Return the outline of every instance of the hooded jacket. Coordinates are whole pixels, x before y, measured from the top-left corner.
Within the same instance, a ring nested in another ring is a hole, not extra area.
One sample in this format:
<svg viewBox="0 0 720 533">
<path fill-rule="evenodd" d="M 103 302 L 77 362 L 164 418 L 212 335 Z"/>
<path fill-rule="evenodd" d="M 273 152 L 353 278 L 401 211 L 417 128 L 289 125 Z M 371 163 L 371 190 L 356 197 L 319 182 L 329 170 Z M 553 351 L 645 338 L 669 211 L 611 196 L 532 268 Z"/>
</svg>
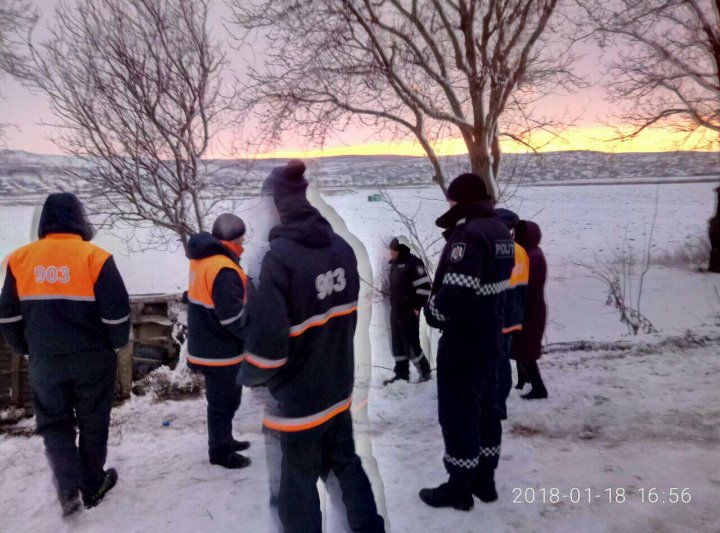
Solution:
<svg viewBox="0 0 720 533">
<path fill-rule="evenodd" d="M 38 234 L 41 239 L 12 252 L 5 263 L 6 275 L 0 299 L 0 330 L 15 353 L 37 356 L 64 354 L 78 351 L 119 348 L 129 341 L 130 311 L 128 294 L 111 254 L 89 242 L 94 233 L 86 219 L 82 205 L 76 197 L 69 193 L 51 194 L 46 201 L 41 215 Z"/>
<path fill-rule="evenodd" d="M 436 221 L 438 226 L 445 229 L 446 244 L 443 250 L 433 284 L 431 296 L 425 308 L 425 314 L 429 325 L 443 330 L 443 339 L 476 358 L 481 357 L 492 367 L 500 358 L 502 351 L 502 330 L 504 326 L 505 294 L 514 264 L 514 243 L 508 229 L 495 215 L 490 200 L 456 205 Z"/>
<path fill-rule="evenodd" d="M 229 368 L 237 369 L 242 360 L 244 329 L 247 320 L 246 311 L 248 279 L 243 270 L 239 265 L 239 257 L 221 241 L 205 231 L 192 236 L 189 241 L 188 248 L 190 260 L 188 298 L 188 364 L 191 368 L 205 372 L 220 371 Z"/>
<path fill-rule="evenodd" d="M 539 359 L 542 353 L 542 344 L 547 318 L 547 308 L 545 298 L 545 287 L 547 275 L 547 264 L 542 250 L 539 246 L 542 236 L 540 228 L 536 223 L 529 221 L 521 221 L 516 228 L 516 241 L 526 249 L 530 266 L 530 273 L 527 294 L 527 301 L 522 330 L 513 333 L 511 352 L 512 358 L 521 361 L 531 361 Z"/>
<path fill-rule="evenodd" d="M 420 310 L 427 301 L 430 294 L 431 284 L 424 265 L 420 259 L 411 253 L 409 248 L 401 244 L 398 249 L 398 258 L 390 261 L 389 283 L 390 295 L 390 302 L 393 309 L 398 311 L 411 310 Z"/>
<path fill-rule="evenodd" d="M 252 301 L 245 354 L 238 379 L 245 386 L 267 385 L 277 404 L 269 409 L 263 422 L 266 427 L 277 431 L 298 432 L 318 426 L 350 408 L 354 377 L 353 339 L 356 327 L 359 283 L 356 257 L 350 245 L 333 231 L 329 223 L 306 199 L 304 186 L 296 186 L 295 180 L 304 182 L 304 178 L 281 172 L 276 178 L 282 183 L 275 185 L 275 202 L 282 222 L 270 231 L 270 247 L 263 261 L 257 293 Z"/>
</svg>

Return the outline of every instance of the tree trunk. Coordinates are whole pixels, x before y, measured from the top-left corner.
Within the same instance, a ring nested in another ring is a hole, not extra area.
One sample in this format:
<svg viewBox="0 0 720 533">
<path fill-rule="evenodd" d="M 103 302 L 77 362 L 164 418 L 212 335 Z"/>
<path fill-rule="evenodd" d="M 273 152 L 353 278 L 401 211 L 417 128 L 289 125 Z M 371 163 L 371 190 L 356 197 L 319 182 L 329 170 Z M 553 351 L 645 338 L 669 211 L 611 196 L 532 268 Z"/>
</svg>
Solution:
<svg viewBox="0 0 720 533">
<path fill-rule="evenodd" d="M 472 172 L 480 176 L 485 183 L 486 188 L 493 201 L 497 201 L 498 193 L 493 170 L 493 159 L 489 149 L 489 145 L 483 140 L 478 140 L 476 136 L 470 141 L 466 141 Z"/>
<path fill-rule="evenodd" d="M 185 253 L 186 258 L 190 259 L 188 245 L 190 235 L 187 235 L 184 231 L 180 231 L 182 232 L 179 232 L 179 237 Z"/>
</svg>

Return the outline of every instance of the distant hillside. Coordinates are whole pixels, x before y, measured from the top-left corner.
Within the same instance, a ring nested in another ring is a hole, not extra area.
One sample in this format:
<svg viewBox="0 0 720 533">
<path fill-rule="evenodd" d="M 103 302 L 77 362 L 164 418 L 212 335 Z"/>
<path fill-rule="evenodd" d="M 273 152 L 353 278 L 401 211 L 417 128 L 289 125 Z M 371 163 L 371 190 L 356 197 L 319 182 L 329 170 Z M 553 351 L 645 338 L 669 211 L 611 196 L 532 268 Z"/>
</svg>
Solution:
<svg viewBox="0 0 720 533">
<path fill-rule="evenodd" d="M 599 152 L 578 151 L 549 153 L 539 156 L 524 154 L 509 154 L 504 157 L 502 180 L 511 177 L 513 181 L 523 184 L 569 180 L 608 180 L 626 178 L 639 179 L 665 177 L 711 176 L 720 174 L 720 154 L 713 152 L 680 152 L 611 154 Z M 309 174 L 324 187 L 335 188 L 421 185 L 429 183 L 432 172 L 426 159 L 418 157 L 388 156 L 341 156 L 308 161 Z M 90 195 L 96 193 L 81 178 L 92 173 L 92 164 L 72 157 L 31 154 L 26 152 L 2 150 L 0 154 L 0 196 L 6 197 L 42 194 L 59 190 L 71 190 Z M 252 161 L 242 160 L 207 160 L 207 168 L 216 187 L 254 189 L 273 167 L 284 164 L 284 158 Z M 450 176 L 467 170 L 466 156 L 450 156 L 441 160 Z"/>
</svg>

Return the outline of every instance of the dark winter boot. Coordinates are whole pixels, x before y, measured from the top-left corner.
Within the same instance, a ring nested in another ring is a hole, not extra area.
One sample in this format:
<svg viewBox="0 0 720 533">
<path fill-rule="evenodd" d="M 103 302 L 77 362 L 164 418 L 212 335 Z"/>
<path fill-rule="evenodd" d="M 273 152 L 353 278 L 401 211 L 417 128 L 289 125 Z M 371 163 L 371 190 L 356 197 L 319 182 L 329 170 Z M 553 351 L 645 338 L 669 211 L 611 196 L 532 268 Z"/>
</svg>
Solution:
<svg viewBox="0 0 720 533">
<path fill-rule="evenodd" d="M 483 502 L 487 503 L 496 501 L 498 498 L 494 480 L 494 469 L 479 469 L 472 483 L 471 488 L 472 493 Z"/>
<path fill-rule="evenodd" d="M 435 488 L 425 488 L 420 490 L 419 496 L 423 502 L 432 507 L 440 508 L 449 507 L 453 508 L 457 510 L 467 511 L 471 510 L 474 504 L 470 487 L 465 483 L 450 477 L 449 481 L 442 484 Z"/>
<path fill-rule="evenodd" d="M 233 439 L 232 441 L 231 448 L 233 452 L 238 452 L 247 450 L 250 446 L 250 442 L 248 441 L 240 441 Z"/>
<path fill-rule="evenodd" d="M 524 365 L 527 378 L 532 386 L 531 392 L 521 396 L 525 400 L 544 399 L 548 397 L 548 393 L 543 381 L 539 368 L 536 362 L 532 362 Z"/>
<path fill-rule="evenodd" d="M 62 509 L 62 514 L 63 518 L 67 518 L 81 510 L 82 504 L 79 491 L 75 491 L 74 493 L 64 496 L 60 496 L 60 501 Z"/>
<path fill-rule="evenodd" d="M 544 399 L 548 398 L 548 394 L 547 390 L 544 386 L 538 387 L 533 387 L 529 393 L 520 396 L 525 400 Z"/>
<path fill-rule="evenodd" d="M 425 382 L 430 380 L 432 376 L 430 366 L 427 357 L 423 355 L 417 364 L 417 368 L 419 372 L 420 376 L 418 382 Z"/>
<path fill-rule="evenodd" d="M 246 467 L 251 464 L 251 460 L 241 454 L 233 452 L 224 458 L 219 460 L 217 459 L 211 459 L 209 463 L 216 465 L 221 466 L 228 469 L 238 469 Z"/>
<path fill-rule="evenodd" d="M 105 476 L 102 484 L 95 494 L 83 495 L 83 500 L 85 508 L 89 509 L 98 505 L 109 491 L 115 486 L 118 480 L 118 476 L 117 472 L 113 467 L 105 471 Z"/>
<path fill-rule="evenodd" d="M 401 376 L 397 374 L 396 374 L 391 378 L 384 381 L 383 380 L 383 385 L 385 386 L 393 383 L 400 380 L 409 381 L 409 376 Z"/>
</svg>

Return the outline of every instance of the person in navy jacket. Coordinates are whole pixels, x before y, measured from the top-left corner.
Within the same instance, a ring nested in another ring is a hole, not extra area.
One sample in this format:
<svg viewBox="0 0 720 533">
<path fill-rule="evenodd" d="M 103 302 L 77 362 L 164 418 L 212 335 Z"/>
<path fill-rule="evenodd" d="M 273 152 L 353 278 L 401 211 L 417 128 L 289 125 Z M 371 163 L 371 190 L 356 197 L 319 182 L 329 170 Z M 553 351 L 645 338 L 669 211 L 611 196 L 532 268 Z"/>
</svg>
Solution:
<svg viewBox="0 0 720 533">
<path fill-rule="evenodd" d="M 370 483 L 355 451 L 350 410 L 354 379 L 354 339 L 360 283 L 355 255 L 349 244 L 332 230 L 331 226 L 306 199 L 307 182 L 304 177 L 305 165 L 297 160 L 272 173 L 273 195 L 281 223 L 270 231 L 270 248 L 263 261 L 258 288 L 250 308 L 251 318 L 239 380 L 245 386 L 267 385 L 275 402 L 267 411 L 263 424 L 267 429 L 279 432 L 282 450 L 281 478 L 279 492 L 279 513 L 285 532 L 321 531 L 322 519 L 316 483 L 332 469 L 342 490 L 349 524 L 353 531 L 384 532 L 384 523 L 377 511 Z"/>
<path fill-rule="evenodd" d="M 442 253 L 425 313 L 429 325 L 442 330 L 437 361 L 438 412 L 445 446 L 444 464 L 450 479 L 438 487 L 421 489 L 419 496 L 427 504 L 434 507 L 450 507 L 468 511 L 473 505 L 473 494 L 486 503 L 497 499 L 494 481 L 494 471 L 498 465 L 502 427 L 497 403 L 498 387 L 498 366 L 503 353 L 503 328 L 505 324 L 505 295 L 514 265 L 514 243 L 509 231 L 496 214 L 482 178 L 474 174 L 461 174 L 450 184 L 447 194 L 450 209 L 435 222 L 444 232 L 446 243 Z"/>
<path fill-rule="evenodd" d="M 204 232 L 191 236 L 188 246 L 190 265 L 188 300 L 188 367 L 204 373 L 206 388 L 208 429 L 208 452 L 210 463 L 233 469 L 249 466 L 251 460 L 239 453 L 249 447 L 249 442 L 234 440 L 232 433 L 232 420 L 240 404 L 242 389 L 236 382 L 244 347 L 244 330 L 247 320 L 246 306 L 248 301 L 248 277 L 239 264 L 243 249 L 245 225 L 239 217 L 228 213 L 219 216 L 214 224 L 212 234 Z"/>
</svg>

